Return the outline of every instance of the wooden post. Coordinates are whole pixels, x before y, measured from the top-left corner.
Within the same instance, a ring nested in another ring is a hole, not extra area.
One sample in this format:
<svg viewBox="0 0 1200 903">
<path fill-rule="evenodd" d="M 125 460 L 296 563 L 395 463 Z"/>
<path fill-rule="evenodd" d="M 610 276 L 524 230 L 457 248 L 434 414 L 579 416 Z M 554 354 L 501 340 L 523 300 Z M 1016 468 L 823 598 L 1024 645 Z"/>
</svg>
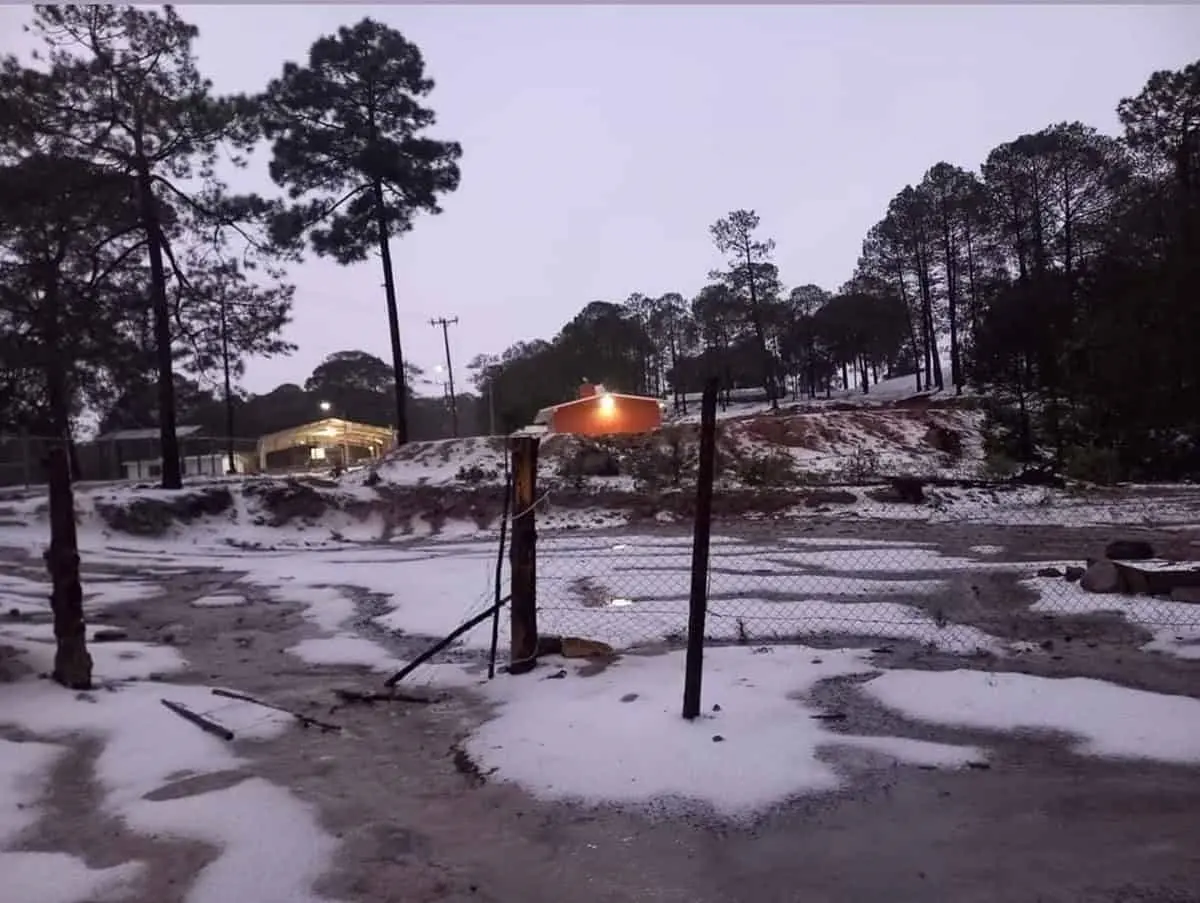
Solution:
<svg viewBox="0 0 1200 903">
<path fill-rule="evenodd" d="M 518 436 L 511 439 L 512 478 L 511 588 L 510 674 L 526 673 L 535 667 L 538 638 L 536 612 L 536 480 L 539 440 L 532 436 Z"/>
<path fill-rule="evenodd" d="M 715 469 L 715 443 L 718 382 L 714 377 L 706 383 L 701 405 L 701 422 L 692 562 L 683 708 L 682 714 L 685 719 L 693 719 L 700 714 L 704 637 L 707 603 L 709 554 L 711 527 L 711 507 Z"/>
<path fill-rule="evenodd" d="M 52 583 L 51 603 L 56 649 L 53 678 L 66 687 L 79 690 L 90 689 L 92 684 L 92 660 L 86 648 L 86 626 L 83 614 L 78 546 L 68 452 L 61 444 L 56 443 L 49 451 L 46 462 L 49 487 L 50 545 L 44 557 Z"/>
</svg>

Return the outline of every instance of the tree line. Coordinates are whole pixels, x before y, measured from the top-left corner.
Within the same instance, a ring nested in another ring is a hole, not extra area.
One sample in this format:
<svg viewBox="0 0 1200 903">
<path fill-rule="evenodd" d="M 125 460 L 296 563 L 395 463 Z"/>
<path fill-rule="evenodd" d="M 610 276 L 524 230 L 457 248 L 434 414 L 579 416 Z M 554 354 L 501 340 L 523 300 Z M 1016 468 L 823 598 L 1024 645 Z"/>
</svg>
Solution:
<svg viewBox="0 0 1200 903">
<path fill-rule="evenodd" d="M 389 240 L 410 230 L 418 213 L 439 213 L 438 197 L 458 187 L 460 145 L 428 136 L 437 118 L 421 101 L 434 89 L 419 50 L 399 33 L 368 18 L 315 41 L 304 64 L 286 62 L 277 78 L 252 95 L 218 96 L 192 49 L 199 32 L 172 7 L 38 5 L 29 27 L 41 48 L 28 64 L 13 55 L 0 59 L 0 421 L 8 431 L 55 437 L 68 444 L 83 411 L 109 411 L 136 396 L 160 432 L 164 488 L 182 485 L 177 429 L 181 391 L 213 377 L 220 384 L 226 413 L 235 412 L 236 383 L 248 357 L 287 354 L 295 348 L 280 336 L 291 318 L 294 290 L 287 273 L 308 251 L 349 265 L 380 254 L 391 345 L 390 422 L 402 442 L 408 437 L 406 367 L 400 342 Z M 276 197 L 232 192 L 227 178 L 265 145 L 270 148 L 270 176 L 281 193 Z"/>
<path fill-rule="evenodd" d="M 227 425 L 232 421 L 237 427 L 236 439 L 250 440 L 329 416 L 386 427 L 394 419 L 394 378 L 390 363 L 362 350 L 345 350 L 328 355 L 302 383 L 284 383 L 260 395 L 236 391 L 228 398 L 218 388 L 182 374 L 175 375 L 175 394 L 179 424 L 200 427 L 202 436 L 232 438 Z M 451 437 L 452 421 L 445 387 L 410 362 L 405 364 L 406 409 L 411 437 L 416 441 Z M 99 425 L 101 435 L 120 430 L 157 426 L 156 386 L 148 379 L 124 389 L 104 412 Z M 468 434 L 488 431 L 487 412 L 475 395 L 460 395 L 456 398 L 460 420 Z M 419 386 L 432 393 L 418 396 L 414 389 Z"/>
<path fill-rule="evenodd" d="M 974 170 L 940 161 L 891 199 L 881 220 L 869 229 L 852 276 L 834 292 L 809 283 L 785 289 L 756 213 L 736 210 L 711 226 L 712 240 L 728 261 L 695 296 L 631 294 L 624 302 L 591 302 L 551 339 L 520 342 L 499 355 L 476 357 L 471 366 L 479 391 L 494 394 L 501 423 L 510 428 L 526 423 L 538 408 L 573 397 L 574 387 L 585 377 L 627 391 L 670 397 L 678 409 L 713 375 L 725 390 L 759 386 L 772 404 L 856 387 L 866 394 L 881 377 L 911 375 L 914 389 L 961 394 L 968 385 L 986 394 L 990 448 L 1008 462 L 1044 460 L 1094 475 L 1176 477 L 1200 474 L 1200 357 L 1193 348 L 1200 329 L 1200 61 L 1177 71 L 1155 71 L 1139 92 L 1116 105 L 1123 133 L 1113 137 L 1081 122 L 1058 123 L 999 145 Z"/>
</svg>

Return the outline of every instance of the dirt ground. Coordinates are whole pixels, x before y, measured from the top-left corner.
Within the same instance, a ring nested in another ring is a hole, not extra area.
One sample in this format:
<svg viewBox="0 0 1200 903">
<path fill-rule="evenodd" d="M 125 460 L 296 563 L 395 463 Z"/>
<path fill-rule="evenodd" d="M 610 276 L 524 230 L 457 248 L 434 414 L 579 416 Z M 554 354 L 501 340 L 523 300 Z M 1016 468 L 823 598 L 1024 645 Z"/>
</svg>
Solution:
<svg viewBox="0 0 1200 903">
<path fill-rule="evenodd" d="M 347 903 L 493 902 L 498 903 L 675 903 L 945 903 L 1112 903 L 1200 901 L 1200 769 L 1077 757 L 1057 735 L 1009 735 L 912 723 L 870 702 L 845 677 L 817 685 L 809 701 L 846 716 L 838 730 L 987 746 L 993 753 L 988 768 L 949 772 L 895 765 L 864 752 L 838 754 L 832 762 L 849 777 L 843 791 L 798 798 L 748 826 L 733 826 L 697 814 L 670 818 L 629 811 L 538 802 L 514 786 L 483 779 L 459 751 L 459 742 L 488 712 L 465 693 L 436 693 L 432 704 L 388 703 L 336 707 L 333 687 L 376 687 L 379 678 L 354 669 L 308 667 L 282 650 L 316 632 L 295 607 L 251 593 L 244 608 L 193 608 L 189 602 L 229 583 L 230 574 L 198 571 L 163 578 L 160 598 L 108 608 L 93 621 L 126 629 L 133 640 L 158 641 L 171 632 L 193 669 L 166 682 L 216 682 L 344 725 L 342 734 L 296 729 L 269 743 L 234 742 L 251 764 L 242 771 L 181 781 L 159 795 L 184 795 L 211 790 L 252 773 L 280 783 L 319 808 L 324 827 L 343 841 L 335 869 L 317 889 Z M 151 866 L 137 903 L 182 903 L 192 876 L 215 855 L 204 844 L 133 835 L 97 810 L 101 794 L 93 775 L 99 743 L 82 737 L 55 773 L 48 808 L 30 848 L 71 852 L 100 867 L 137 857 Z M 1042 628 L 1052 645 L 1006 662 L 1003 667 L 1045 674 L 1102 676 L 1131 686 L 1200 697 L 1200 665 L 1139 652 L 1127 627 L 1048 621 Z M 983 543 L 1005 545 L 1011 556 L 1062 557 L 1112 536 L 1044 528 L 941 529 L 927 526 L 806 523 L 797 534 L 930 541 L 949 555 Z M 924 667 L 964 667 L 964 660 L 891 643 L 879 662 Z M 32 576 L 42 563 L 0 549 L 1 568 Z M 1084 643 L 1061 639 L 1090 630 Z"/>
</svg>

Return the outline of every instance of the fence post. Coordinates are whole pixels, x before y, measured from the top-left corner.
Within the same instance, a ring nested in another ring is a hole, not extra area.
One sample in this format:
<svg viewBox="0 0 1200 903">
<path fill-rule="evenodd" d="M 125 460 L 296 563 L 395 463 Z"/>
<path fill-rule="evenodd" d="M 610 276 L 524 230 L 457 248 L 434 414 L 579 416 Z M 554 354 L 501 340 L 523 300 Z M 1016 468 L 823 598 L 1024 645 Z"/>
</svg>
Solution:
<svg viewBox="0 0 1200 903">
<path fill-rule="evenodd" d="M 706 616 L 711 525 L 711 508 L 715 470 L 715 442 L 718 381 L 714 377 L 706 382 L 701 405 L 701 423 L 693 545 L 684 691 L 682 716 L 686 719 L 693 719 L 700 714 L 704 636 Z"/>
<path fill-rule="evenodd" d="M 512 477 L 511 588 L 510 674 L 521 674 L 532 670 L 536 664 L 538 636 L 536 613 L 536 520 L 535 515 L 537 466 L 539 439 L 532 436 L 515 436 L 511 441 L 512 463 Z"/>
</svg>

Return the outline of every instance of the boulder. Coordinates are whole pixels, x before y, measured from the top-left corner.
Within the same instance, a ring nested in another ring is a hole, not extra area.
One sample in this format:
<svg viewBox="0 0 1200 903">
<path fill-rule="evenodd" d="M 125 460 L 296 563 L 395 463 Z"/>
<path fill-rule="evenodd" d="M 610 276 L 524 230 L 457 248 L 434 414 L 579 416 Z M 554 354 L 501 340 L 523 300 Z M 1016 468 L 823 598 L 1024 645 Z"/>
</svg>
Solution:
<svg viewBox="0 0 1200 903">
<path fill-rule="evenodd" d="M 124 630 L 117 628 L 103 628 L 95 631 L 92 637 L 92 641 L 96 643 L 115 642 L 123 641 L 128 639 L 128 633 Z"/>
<path fill-rule="evenodd" d="M 615 654 L 615 650 L 607 644 L 597 641 L 582 638 L 566 636 L 561 639 L 562 647 L 561 656 L 568 658 L 612 658 Z"/>
<path fill-rule="evenodd" d="M 922 479 L 914 476 L 898 476 L 890 479 L 889 484 L 900 502 L 911 504 L 921 504 L 926 500 Z"/>
<path fill-rule="evenodd" d="M 1090 565 L 1080 579 L 1080 585 L 1083 590 L 1090 593 L 1105 594 L 1119 593 L 1122 588 L 1121 576 L 1116 565 L 1112 561 L 1100 560 Z"/>
<path fill-rule="evenodd" d="M 1070 582 L 1079 582 L 1086 572 L 1086 568 L 1077 566 L 1068 566 L 1064 572 L 1064 579 Z"/>
<path fill-rule="evenodd" d="M 1143 540 L 1122 539 L 1111 542 L 1105 547 L 1105 557 L 1110 560 L 1133 561 L 1139 561 L 1152 559 L 1156 557 L 1155 551 L 1151 544 Z"/>
<path fill-rule="evenodd" d="M 1055 578 L 1064 576 L 1062 571 L 1055 567 L 1045 567 L 1037 571 L 1036 576 L 1046 578 Z"/>
</svg>

